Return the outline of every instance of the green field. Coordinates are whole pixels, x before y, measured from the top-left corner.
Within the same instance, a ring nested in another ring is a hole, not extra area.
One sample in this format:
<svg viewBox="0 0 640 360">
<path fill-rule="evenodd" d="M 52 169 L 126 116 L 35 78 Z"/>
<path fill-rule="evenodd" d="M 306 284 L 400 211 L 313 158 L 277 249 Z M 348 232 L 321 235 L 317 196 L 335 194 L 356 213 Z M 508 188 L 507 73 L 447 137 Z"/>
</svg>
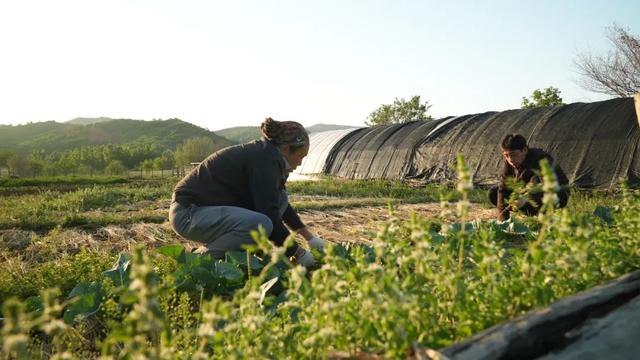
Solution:
<svg viewBox="0 0 640 360">
<path fill-rule="evenodd" d="M 329 179 L 288 184 L 293 205 L 301 211 L 336 213 L 353 212 L 365 217 L 372 207 L 391 205 L 386 220 L 369 224 L 370 240 L 365 244 L 335 244 L 319 255 L 323 266 L 309 272 L 293 265 L 262 236 L 251 253 L 233 253 L 221 262 L 189 252 L 167 225 L 167 212 L 175 179 L 86 178 L 46 178 L 0 183 L 0 252 L 3 270 L 0 274 L 0 298 L 3 310 L 2 355 L 17 358 L 44 358 L 65 356 L 75 358 L 246 358 L 325 358 L 337 353 L 382 355 L 391 358 L 404 358 L 414 346 L 438 349 L 515 316 L 640 268 L 640 197 L 634 189 L 611 193 L 573 192 L 568 209 L 547 212 L 538 218 L 518 218 L 509 224 L 475 220 L 473 209 L 490 207 L 482 190 L 460 185 L 458 189 L 383 181 L 341 181 Z M 438 203 L 445 199 L 455 213 L 447 218 L 425 217 L 419 213 L 400 218 L 392 208 L 403 204 Z"/>
</svg>

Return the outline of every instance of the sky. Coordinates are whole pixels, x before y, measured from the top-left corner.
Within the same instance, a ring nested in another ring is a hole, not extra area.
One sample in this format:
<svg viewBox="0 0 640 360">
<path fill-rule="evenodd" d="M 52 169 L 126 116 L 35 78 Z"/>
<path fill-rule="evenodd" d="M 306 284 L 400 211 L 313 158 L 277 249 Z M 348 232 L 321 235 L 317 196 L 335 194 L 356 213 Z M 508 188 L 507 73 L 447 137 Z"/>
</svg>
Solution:
<svg viewBox="0 0 640 360">
<path fill-rule="evenodd" d="M 417 95 L 432 105 L 428 113 L 436 118 L 517 108 L 535 89 L 558 87 L 565 103 L 599 101 L 609 97 L 581 89 L 574 61 L 579 53 L 604 54 L 611 48 L 603 30 L 615 23 L 640 35 L 640 0 L 435 1 L 425 0 L 260 1 L 64 0 L 0 0 L 0 124 L 21 124 L 48 120 L 65 121 L 78 117 L 104 117 L 148 120 L 178 118 L 213 131 L 234 126 L 257 126 L 266 117 L 282 120 L 294 120 L 308 126 L 319 123 L 363 126 L 368 115 L 380 105 Z"/>
</svg>

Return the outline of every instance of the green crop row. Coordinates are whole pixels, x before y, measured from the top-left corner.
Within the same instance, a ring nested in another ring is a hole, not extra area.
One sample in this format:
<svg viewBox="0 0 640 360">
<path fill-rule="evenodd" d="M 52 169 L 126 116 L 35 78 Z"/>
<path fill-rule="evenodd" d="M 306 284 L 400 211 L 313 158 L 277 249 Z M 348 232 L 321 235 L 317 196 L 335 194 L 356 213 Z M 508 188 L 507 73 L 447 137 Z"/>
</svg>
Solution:
<svg viewBox="0 0 640 360">
<path fill-rule="evenodd" d="M 61 185 L 55 181 L 48 185 L 37 186 L 9 187 L 1 189 L 5 192 L 0 203 L 0 229 L 16 229 L 42 231 L 50 230 L 56 227 L 82 227 L 86 229 L 93 229 L 109 225 L 129 224 L 139 221 L 160 223 L 166 220 L 166 214 L 174 183 L 165 179 L 154 181 L 133 181 L 122 184 L 73 184 Z M 289 189 L 294 207 L 304 210 L 318 210 L 347 207 L 378 206 L 390 203 L 410 203 L 439 201 L 441 197 L 454 200 L 457 195 L 455 191 L 446 187 L 431 185 L 424 187 L 417 187 L 397 182 L 377 180 L 373 181 L 352 181 L 325 179 L 320 181 L 294 182 L 290 184 Z M 471 201 L 484 202 L 484 192 L 474 191 Z M 318 199 L 295 198 L 307 195 L 318 195 Z"/>
<path fill-rule="evenodd" d="M 354 355 L 364 353 L 404 359 L 414 345 L 438 349 L 500 322 L 640 268 L 640 194 L 624 189 L 618 205 L 608 208 L 599 207 L 589 213 L 552 209 L 553 193 L 547 193 L 543 214 L 527 221 L 529 226 L 515 220 L 508 223 L 470 221 L 468 217 L 470 182 L 464 167 L 460 167 L 459 201 L 454 204 L 458 223 L 442 225 L 416 215 L 405 221 L 395 218 L 382 223 L 370 246 L 329 245 L 324 253 L 317 253 L 321 266 L 311 272 L 288 261 L 281 248 L 273 248 L 264 235 L 256 236 L 257 246 L 220 262 L 186 253 L 179 244 L 148 251 L 137 249 L 131 257 L 122 255 L 112 268 L 80 281 L 71 292 L 44 291 L 39 298 L 6 301 L 3 305 L 2 355 L 11 358 L 71 357 L 82 358 L 218 359 L 239 358 L 326 358 L 339 351 Z M 544 189 L 553 189 L 554 178 L 547 170 Z"/>
</svg>

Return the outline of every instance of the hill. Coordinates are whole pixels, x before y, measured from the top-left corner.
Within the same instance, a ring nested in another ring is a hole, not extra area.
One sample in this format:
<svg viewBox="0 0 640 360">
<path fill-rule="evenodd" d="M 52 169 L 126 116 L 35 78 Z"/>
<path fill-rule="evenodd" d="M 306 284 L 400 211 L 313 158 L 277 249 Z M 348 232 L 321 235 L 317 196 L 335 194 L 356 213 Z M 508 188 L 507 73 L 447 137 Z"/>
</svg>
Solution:
<svg viewBox="0 0 640 360">
<path fill-rule="evenodd" d="M 110 144 L 122 144 L 140 142 L 152 143 L 164 149 L 173 149 L 188 138 L 205 136 L 213 139 L 215 143 L 225 147 L 234 143 L 210 131 L 178 119 L 146 121 L 125 119 L 113 119 L 110 121 L 96 122 L 85 125 L 62 123 L 52 121 L 13 126 L 14 125 L 0 125 L 0 149 L 24 151 L 29 152 L 36 150 L 53 151 L 62 151 L 87 146 Z"/>
<path fill-rule="evenodd" d="M 243 143 L 258 139 L 261 137 L 259 127 L 255 126 L 240 126 L 236 127 L 228 128 L 216 131 L 216 135 L 217 134 L 230 140 L 239 143 Z"/>
<path fill-rule="evenodd" d="M 217 134 L 235 142 L 242 143 L 261 138 L 259 127 L 255 126 L 240 126 L 236 127 L 228 128 L 216 131 Z M 306 128 L 306 130 L 310 133 L 351 128 L 355 126 L 336 125 L 330 124 L 316 124 Z"/>
</svg>

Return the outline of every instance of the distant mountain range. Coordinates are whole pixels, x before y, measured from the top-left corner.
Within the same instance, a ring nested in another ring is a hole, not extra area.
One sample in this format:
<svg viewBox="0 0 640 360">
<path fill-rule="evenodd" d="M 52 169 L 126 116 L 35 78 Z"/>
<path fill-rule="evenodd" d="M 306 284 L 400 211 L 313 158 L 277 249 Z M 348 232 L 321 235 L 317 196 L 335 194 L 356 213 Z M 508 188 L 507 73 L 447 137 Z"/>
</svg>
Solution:
<svg viewBox="0 0 640 360">
<path fill-rule="evenodd" d="M 178 119 L 148 121 L 125 119 L 93 118 L 78 118 L 62 124 L 54 121 L 31 123 L 24 125 L 0 125 L 0 150 L 15 150 L 29 152 L 34 150 L 59 151 L 87 146 L 109 144 L 122 144 L 138 142 L 150 142 L 156 144 L 165 149 L 174 149 L 188 138 L 199 137 L 208 137 L 221 146 L 227 146 L 235 143 L 208 130 Z"/>
<path fill-rule="evenodd" d="M 216 133 L 217 134 L 235 142 L 242 143 L 261 138 L 259 127 L 255 126 L 240 126 L 238 127 L 234 127 L 217 130 Z M 317 124 L 305 128 L 310 133 L 343 129 L 354 128 L 354 126 L 337 125 L 329 124 Z"/>
<path fill-rule="evenodd" d="M 27 153 L 35 150 L 54 151 L 62 151 L 87 146 L 110 144 L 123 144 L 141 142 L 151 142 L 165 149 L 174 149 L 188 138 L 199 137 L 208 137 L 222 147 L 238 143 L 242 143 L 260 138 L 259 128 L 255 126 L 245 126 L 228 128 L 214 132 L 205 129 L 179 119 L 157 120 L 149 121 L 126 119 L 115 119 L 103 117 L 97 118 L 76 118 L 63 123 L 52 121 L 31 123 L 24 125 L 0 125 L 0 150 L 15 150 Z M 316 132 L 348 128 L 352 126 L 318 124 L 306 128 L 310 132 Z"/>
</svg>

